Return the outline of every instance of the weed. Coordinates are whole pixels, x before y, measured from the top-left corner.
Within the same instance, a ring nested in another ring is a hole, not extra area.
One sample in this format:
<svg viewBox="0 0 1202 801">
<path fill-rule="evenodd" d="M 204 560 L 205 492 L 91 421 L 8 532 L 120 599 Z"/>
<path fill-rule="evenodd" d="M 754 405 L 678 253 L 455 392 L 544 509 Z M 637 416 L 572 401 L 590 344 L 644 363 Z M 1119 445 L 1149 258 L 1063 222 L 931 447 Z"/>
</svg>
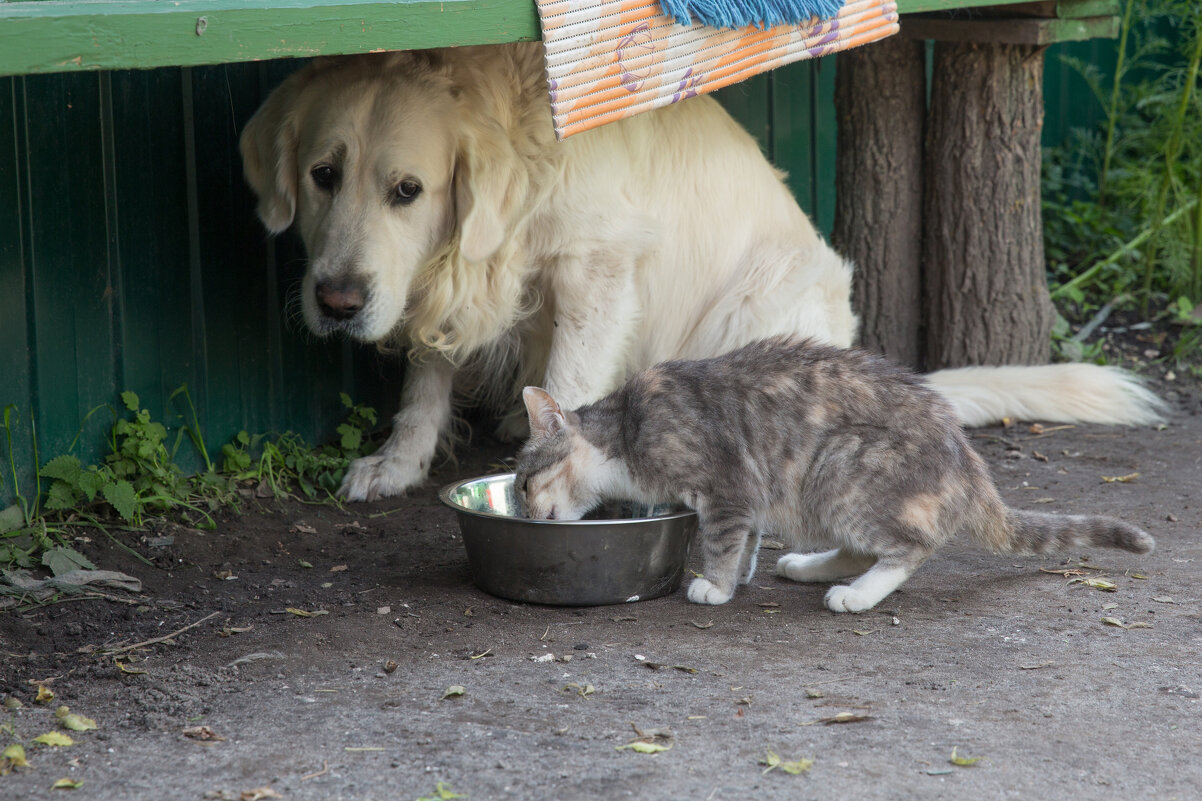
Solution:
<svg viewBox="0 0 1202 801">
<path fill-rule="evenodd" d="M 41 564 L 56 571 L 88 561 L 69 547 L 67 536 L 72 526 L 86 525 L 101 530 L 121 546 L 108 529 L 121 524 L 142 528 L 150 518 L 173 515 L 196 527 L 215 528 L 214 511 L 238 508 L 240 484 L 267 486 L 276 498 L 297 489 L 310 501 L 331 501 L 351 460 L 369 451 L 368 437 L 378 420 L 374 408 L 356 404 L 344 393 L 340 396 L 348 417 L 337 429 L 338 442 L 319 447 L 312 447 L 292 431 L 277 436 L 240 434 L 221 448 L 221 466 L 214 465 L 206 449 L 196 409 L 185 384 L 171 394 L 168 401 L 182 400 L 191 416 L 181 426 L 170 450 L 168 427 L 154 419 L 134 392 L 121 392 L 124 416 L 108 405 L 97 406 L 83 420 L 107 409 L 114 419 L 108 437 L 109 452 L 102 464 L 86 465 L 72 452 L 82 435 L 83 426 L 66 453 L 55 456 L 35 471 L 36 489 L 29 498 L 21 493 L 13 445 L 14 427 L 19 423 L 14 406 L 5 407 L 3 420 L 14 503 L 0 510 L 0 566 L 32 567 Z M 193 444 L 205 467 L 197 475 L 186 475 L 175 460 L 185 438 Z M 35 430 L 34 457 L 38 459 Z M 0 491 L 9 491 L 1 479 Z"/>
</svg>

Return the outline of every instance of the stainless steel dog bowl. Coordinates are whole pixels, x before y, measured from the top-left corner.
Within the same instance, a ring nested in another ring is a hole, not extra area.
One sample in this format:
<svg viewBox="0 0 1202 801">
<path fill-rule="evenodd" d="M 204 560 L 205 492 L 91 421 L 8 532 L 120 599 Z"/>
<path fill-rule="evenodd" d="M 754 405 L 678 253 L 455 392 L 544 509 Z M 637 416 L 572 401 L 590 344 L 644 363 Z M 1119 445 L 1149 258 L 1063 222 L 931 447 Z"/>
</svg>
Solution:
<svg viewBox="0 0 1202 801">
<path fill-rule="evenodd" d="M 681 583 L 697 519 L 694 513 L 684 508 L 667 505 L 652 507 L 628 502 L 610 503 L 579 521 L 535 520 L 524 517 L 513 486 L 514 473 L 467 479 L 442 488 L 440 499 L 457 513 L 474 583 L 487 593 L 513 600 L 545 604 L 578 606 L 622 603 L 658 597 L 674 591 Z"/>
</svg>

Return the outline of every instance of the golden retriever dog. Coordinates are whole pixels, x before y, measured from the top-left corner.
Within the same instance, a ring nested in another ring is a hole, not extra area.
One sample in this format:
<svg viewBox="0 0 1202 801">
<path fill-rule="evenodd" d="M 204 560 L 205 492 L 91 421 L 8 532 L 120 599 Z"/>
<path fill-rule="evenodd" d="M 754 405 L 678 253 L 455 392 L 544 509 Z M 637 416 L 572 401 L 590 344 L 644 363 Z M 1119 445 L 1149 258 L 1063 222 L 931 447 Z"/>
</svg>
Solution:
<svg viewBox="0 0 1202 801">
<path fill-rule="evenodd" d="M 634 371 L 665 359 L 710 357 L 770 334 L 795 334 L 849 347 L 858 327 L 850 305 L 851 267 L 821 239 L 757 144 L 714 100 L 703 96 L 556 142 L 553 134 L 541 44 L 531 43 L 326 59 L 309 64 L 278 87 L 250 120 L 240 140 L 246 177 L 258 198 L 258 215 L 273 234 L 296 224 L 310 259 L 300 293 L 305 321 L 313 331 L 406 348 L 412 358 L 392 434 L 376 453 L 352 463 L 340 491 L 350 501 L 398 494 L 424 481 L 439 442 L 450 430 L 453 392 L 467 383 L 517 404 L 524 384 L 540 384 L 570 409 L 605 395 Z M 983 425 L 1005 416 L 1052 421 L 1144 422 L 1156 419 L 1159 402 L 1129 374 L 1092 365 L 943 370 L 929 379 L 953 401 L 965 425 Z"/>
</svg>

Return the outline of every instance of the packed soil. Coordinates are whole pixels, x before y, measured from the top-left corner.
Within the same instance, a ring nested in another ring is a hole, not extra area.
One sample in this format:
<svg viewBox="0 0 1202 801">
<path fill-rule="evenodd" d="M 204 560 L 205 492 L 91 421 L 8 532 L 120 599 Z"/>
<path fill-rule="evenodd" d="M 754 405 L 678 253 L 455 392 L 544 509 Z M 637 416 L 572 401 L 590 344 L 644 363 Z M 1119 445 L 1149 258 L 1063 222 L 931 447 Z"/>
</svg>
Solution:
<svg viewBox="0 0 1202 801">
<path fill-rule="evenodd" d="M 569 608 L 519 604 L 489 596 L 473 586 L 454 515 L 436 500 L 438 485 L 496 469 L 510 448 L 485 441 L 437 471 L 427 486 L 405 498 L 337 507 L 252 501 L 210 533 L 172 525 L 124 539 L 155 564 L 142 564 L 101 534 L 76 544 L 99 566 L 140 577 L 144 591 L 0 613 L 0 692 L 23 704 L 0 712 L 0 746 L 25 742 L 30 765 L 0 777 L 0 799 L 49 799 L 59 778 L 83 782 L 70 796 L 83 799 L 415 799 L 440 797 L 547 799 L 733 799 L 760 798 L 959 799 L 1197 798 L 1202 784 L 1202 589 L 1202 396 L 1196 383 L 1158 372 L 1153 387 L 1172 397 L 1174 413 L 1168 426 L 1133 429 L 1014 425 L 971 431 L 1008 502 L 1018 508 L 1120 516 L 1155 535 L 1158 549 L 1145 557 L 1102 549 L 1025 559 L 949 546 L 877 608 L 861 615 L 831 614 L 821 603 L 826 586 L 792 584 L 772 574 L 779 551 L 764 550 L 755 580 L 721 608 L 689 604 L 681 590 L 661 598 L 616 606 Z M 33 746 L 31 738 L 56 729 L 54 710 L 64 704 L 99 724 L 67 747 Z M 640 735 L 669 750 L 649 754 L 625 747 Z M 36 703 L 36 681 L 55 693 L 53 701 Z"/>
</svg>

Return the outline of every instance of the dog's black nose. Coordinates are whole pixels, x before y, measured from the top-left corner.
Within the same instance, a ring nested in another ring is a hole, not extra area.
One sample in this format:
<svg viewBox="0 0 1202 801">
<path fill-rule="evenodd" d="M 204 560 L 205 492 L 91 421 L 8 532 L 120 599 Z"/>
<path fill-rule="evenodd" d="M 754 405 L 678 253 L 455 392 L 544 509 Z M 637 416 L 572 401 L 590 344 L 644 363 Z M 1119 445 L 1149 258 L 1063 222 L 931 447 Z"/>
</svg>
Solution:
<svg viewBox="0 0 1202 801">
<path fill-rule="evenodd" d="M 349 280 L 344 279 L 318 282 L 315 288 L 315 295 L 321 314 L 327 318 L 343 321 L 353 318 L 365 305 L 367 292 L 359 281 L 353 279 Z"/>
</svg>

